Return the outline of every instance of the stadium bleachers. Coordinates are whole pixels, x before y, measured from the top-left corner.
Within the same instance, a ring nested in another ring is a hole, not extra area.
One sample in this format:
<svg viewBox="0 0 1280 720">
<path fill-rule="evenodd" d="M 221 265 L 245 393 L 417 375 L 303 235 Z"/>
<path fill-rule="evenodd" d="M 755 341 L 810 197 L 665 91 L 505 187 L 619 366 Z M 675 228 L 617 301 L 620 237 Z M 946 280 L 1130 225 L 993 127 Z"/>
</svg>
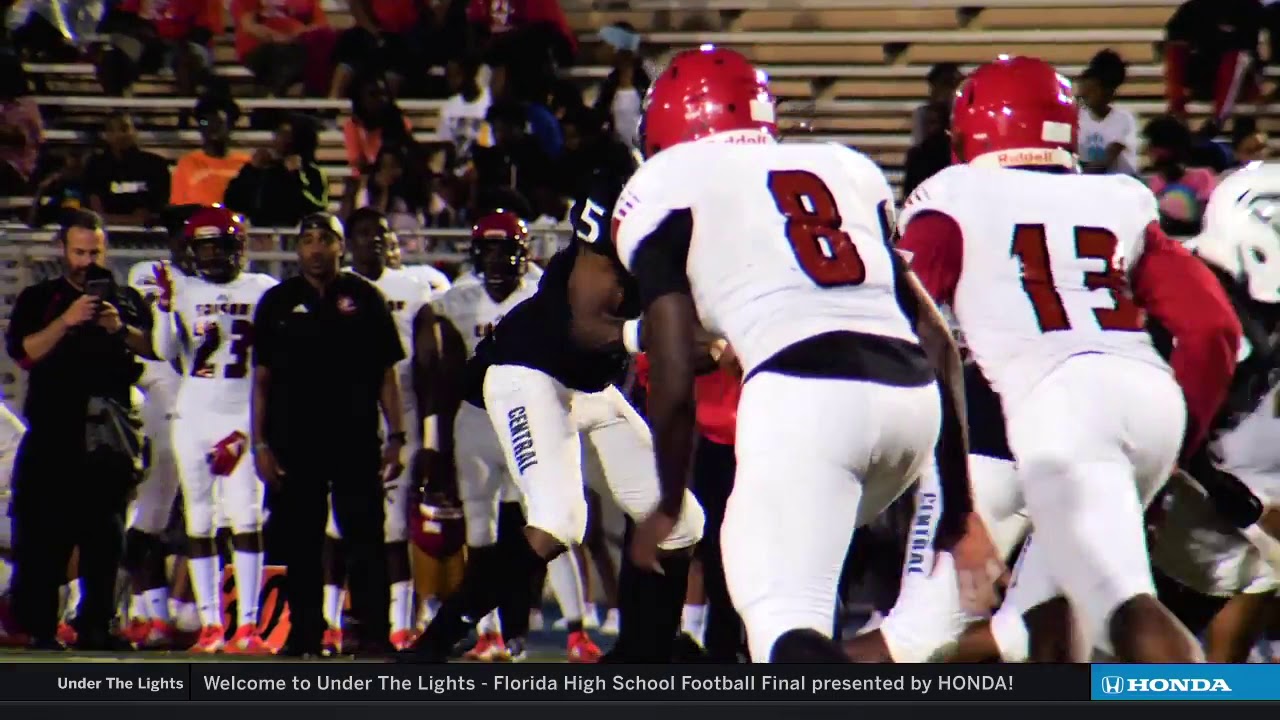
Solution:
<svg viewBox="0 0 1280 720">
<path fill-rule="evenodd" d="M 583 87 L 589 102 L 608 69 L 591 63 L 597 55 L 594 31 L 608 22 L 625 20 L 645 32 L 647 51 L 659 64 L 674 51 L 709 42 L 741 49 L 766 68 L 782 104 L 783 125 L 795 140 L 843 142 L 867 152 L 888 168 L 895 183 L 909 142 L 910 111 L 925 93 L 924 76 L 932 62 L 953 61 L 969 66 L 1002 54 L 1035 54 L 1060 64 L 1072 76 L 1100 48 L 1114 48 L 1131 63 L 1130 81 L 1122 88 L 1122 103 L 1142 119 L 1163 109 L 1161 72 L 1156 51 L 1164 23 L 1178 4 L 1177 0 L 790 0 L 667 0 L 618 3 L 564 0 L 563 6 L 583 45 L 581 65 L 568 71 Z M 139 82 L 132 99 L 101 98 L 90 65 L 31 66 L 49 88 L 41 103 L 59 108 L 58 124 L 50 133 L 51 143 L 81 142 L 109 108 L 126 107 L 137 113 L 144 128 L 143 144 L 171 158 L 195 146 L 195 133 L 174 131 L 175 108 L 193 101 L 172 96 L 172 86 L 163 76 Z M 346 102 L 319 100 L 255 100 L 248 72 L 236 64 L 229 34 L 217 45 L 218 71 L 229 79 L 243 107 L 271 106 L 345 113 Z M 335 203 L 347 175 L 339 132 L 322 133 L 320 158 L 328 173 Z M 403 102 L 422 140 L 433 139 L 440 102 L 407 100 Z M 267 141 L 267 134 L 243 131 L 237 135 L 237 144 L 251 148 Z M 329 0 L 334 25 L 350 24 L 343 0 Z M 1207 108 L 1192 105 L 1193 115 L 1202 115 Z"/>
</svg>

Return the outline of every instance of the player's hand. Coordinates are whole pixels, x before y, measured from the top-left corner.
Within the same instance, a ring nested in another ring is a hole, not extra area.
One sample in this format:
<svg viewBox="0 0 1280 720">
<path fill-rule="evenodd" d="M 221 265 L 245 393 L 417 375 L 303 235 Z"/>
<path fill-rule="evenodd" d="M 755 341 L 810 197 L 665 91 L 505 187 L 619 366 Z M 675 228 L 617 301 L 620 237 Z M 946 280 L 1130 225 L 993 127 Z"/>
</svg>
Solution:
<svg viewBox="0 0 1280 720">
<path fill-rule="evenodd" d="M 719 364 L 720 369 L 728 373 L 739 380 L 743 377 L 743 369 L 732 346 L 726 341 L 722 339 L 713 347 L 712 355 Z"/>
<path fill-rule="evenodd" d="M 109 333 L 114 334 L 120 331 L 123 326 L 123 322 L 117 308 L 109 302 L 101 301 L 99 307 L 97 315 L 97 323 Z"/>
<path fill-rule="evenodd" d="M 402 474 L 405 468 L 403 456 L 403 443 L 393 438 L 384 445 L 381 464 L 381 477 L 384 484 L 392 483 Z"/>
<path fill-rule="evenodd" d="M 248 448 L 248 438 L 246 434 L 237 430 L 217 442 L 206 458 L 211 472 L 214 476 L 223 477 L 230 476 Z"/>
<path fill-rule="evenodd" d="M 665 540 L 673 531 L 677 518 L 659 509 L 655 509 L 635 527 L 630 548 L 630 557 L 636 567 L 661 573 L 659 544 Z"/>
<path fill-rule="evenodd" d="M 259 445 L 254 452 L 255 469 L 259 479 L 272 489 L 278 489 L 282 478 L 287 474 L 279 464 L 270 448 L 265 445 Z"/>
<path fill-rule="evenodd" d="M 154 275 L 156 288 L 155 302 L 157 308 L 163 312 L 170 312 L 172 308 L 174 289 L 172 271 L 168 262 L 160 262 L 155 267 Z"/>
<path fill-rule="evenodd" d="M 990 537 L 985 524 L 977 514 L 970 512 L 962 535 L 947 551 L 952 555 L 956 572 L 959 596 L 962 609 L 969 613 L 980 615 L 988 613 L 999 604 L 995 586 L 1005 573 L 1004 565 Z"/>
<path fill-rule="evenodd" d="M 67 308 L 60 317 L 66 327 L 75 327 L 90 321 L 95 317 L 98 311 L 100 300 L 94 296 L 85 294 L 79 297 Z"/>
</svg>

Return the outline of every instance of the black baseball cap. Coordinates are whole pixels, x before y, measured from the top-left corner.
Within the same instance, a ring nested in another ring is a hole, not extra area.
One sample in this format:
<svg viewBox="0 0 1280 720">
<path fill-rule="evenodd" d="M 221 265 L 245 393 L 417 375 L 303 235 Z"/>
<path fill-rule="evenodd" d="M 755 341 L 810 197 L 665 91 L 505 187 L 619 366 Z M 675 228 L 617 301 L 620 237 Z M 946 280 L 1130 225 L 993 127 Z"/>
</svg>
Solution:
<svg viewBox="0 0 1280 720">
<path fill-rule="evenodd" d="M 298 232 L 299 236 L 309 230 L 322 230 L 333 234 L 335 238 L 341 240 L 345 233 L 342 222 L 333 214 L 325 212 L 309 214 L 301 220 Z"/>
</svg>

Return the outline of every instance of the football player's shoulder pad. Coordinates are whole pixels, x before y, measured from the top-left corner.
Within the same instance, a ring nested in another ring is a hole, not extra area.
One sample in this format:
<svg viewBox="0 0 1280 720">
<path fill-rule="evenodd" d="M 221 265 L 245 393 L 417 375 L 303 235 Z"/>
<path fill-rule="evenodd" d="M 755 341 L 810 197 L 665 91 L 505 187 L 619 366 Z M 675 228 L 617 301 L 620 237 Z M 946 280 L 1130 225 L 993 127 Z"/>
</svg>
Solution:
<svg viewBox="0 0 1280 720">
<path fill-rule="evenodd" d="M 920 213 L 930 211 L 954 215 L 957 207 L 961 201 L 963 190 L 967 182 L 973 182 L 972 169 L 969 165 L 959 164 L 950 166 L 935 174 L 915 188 L 905 201 L 899 217 L 898 232 L 904 232 L 911 219 Z"/>
</svg>

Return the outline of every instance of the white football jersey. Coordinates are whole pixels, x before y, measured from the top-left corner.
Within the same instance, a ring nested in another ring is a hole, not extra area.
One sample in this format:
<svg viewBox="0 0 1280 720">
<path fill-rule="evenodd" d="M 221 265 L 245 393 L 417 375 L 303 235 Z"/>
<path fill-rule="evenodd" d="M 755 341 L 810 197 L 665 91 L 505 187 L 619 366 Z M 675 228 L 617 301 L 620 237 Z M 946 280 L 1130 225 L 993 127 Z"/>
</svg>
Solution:
<svg viewBox="0 0 1280 720">
<path fill-rule="evenodd" d="M 1280 437 L 1280 382 L 1270 388 L 1253 412 L 1241 420 L 1239 424 L 1216 439 L 1213 446 L 1214 454 L 1221 459 L 1220 466 L 1238 477 L 1268 506 L 1280 505 L 1280 444 L 1274 440 Z"/>
<path fill-rule="evenodd" d="M 414 349 L 414 322 L 422 307 L 432 300 L 433 290 L 402 269 L 385 268 L 381 276 L 373 283 L 385 297 L 396 325 L 405 354 L 405 359 L 400 361 L 397 366 L 401 392 L 406 401 L 406 412 L 416 406 L 412 375 L 412 361 Z"/>
<path fill-rule="evenodd" d="M 954 219 L 963 237 L 962 261 L 952 307 L 971 353 L 1004 401 L 1016 401 L 1066 358 L 1083 353 L 1102 353 L 1140 360 L 1167 369 L 1145 329 L 1144 314 L 1131 295 L 1128 273 L 1142 255 L 1147 227 L 1158 220 L 1156 199 L 1141 181 L 1121 175 L 1080 175 L 954 165 L 933 176 L 914 192 L 904 207 L 900 223 L 902 230 L 921 212 L 939 212 Z"/>
<path fill-rule="evenodd" d="M 399 269 L 425 286 L 434 294 L 439 294 L 448 290 L 451 286 L 451 282 L 447 275 L 433 266 L 425 264 L 416 264 L 412 265 L 406 264 Z"/>
<path fill-rule="evenodd" d="M 213 283 L 198 277 L 185 278 L 174 300 L 174 312 L 188 336 L 188 348 L 182 352 L 183 376 L 177 394 L 177 415 L 190 417 L 193 413 L 206 412 L 235 415 L 248 412 L 252 383 L 251 357 L 254 313 L 263 293 L 279 281 L 265 274 L 243 272 L 229 283 Z M 178 353 L 176 336 L 156 340 L 157 353 L 167 358 Z M 160 317 L 157 323 L 158 329 L 168 325 L 168 318 Z"/>
<path fill-rule="evenodd" d="M 147 402 L 156 404 L 167 412 L 172 409 L 178 386 L 180 361 L 176 358 L 169 361 L 143 360 L 144 371 L 137 384 L 146 396 Z M 184 274 L 164 261 L 143 261 L 131 266 L 128 275 L 128 284 L 139 292 L 149 304 L 153 303 L 158 291 L 156 273 L 161 266 L 168 266 L 167 270 L 177 293 L 179 284 L 186 278 Z"/>
<path fill-rule="evenodd" d="M 793 344 L 823 333 L 846 330 L 913 341 L 918 340 L 896 300 L 893 264 L 888 243 L 894 205 L 892 191 L 882 171 L 867 156 L 842 146 L 827 144 L 733 144 L 702 142 L 673 146 L 645 162 L 627 184 L 614 208 L 614 237 L 619 259 L 629 271 L 640 244 L 673 212 L 690 211 L 693 221 L 686 271 L 699 315 L 707 329 L 726 338 L 738 355 L 746 372 Z"/>
<path fill-rule="evenodd" d="M 499 303 L 494 301 L 487 291 L 483 282 L 473 275 L 465 275 L 447 293 L 433 304 L 436 312 L 450 321 L 462 336 L 466 344 L 468 357 L 473 355 L 478 345 L 512 308 L 535 294 L 537 287 L 536 281 L 531 281 L 528 275 L 524 276 L 512 294 Z"/>
</svg>

